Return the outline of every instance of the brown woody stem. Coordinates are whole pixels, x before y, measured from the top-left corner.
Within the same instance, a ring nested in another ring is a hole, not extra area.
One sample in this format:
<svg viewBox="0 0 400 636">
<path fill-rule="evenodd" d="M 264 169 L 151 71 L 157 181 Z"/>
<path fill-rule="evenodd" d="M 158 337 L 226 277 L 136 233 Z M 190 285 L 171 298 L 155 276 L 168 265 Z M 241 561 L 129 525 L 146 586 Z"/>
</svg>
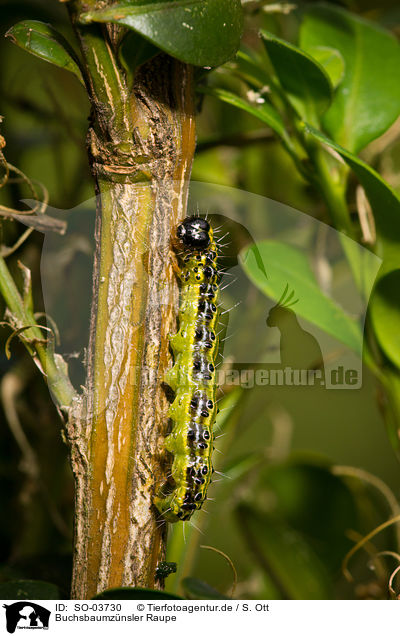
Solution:
<svg viewBox="0 0 400 636">
<path fill-rule="evenodd" d="M 165 551 L 165 529 L 157 523 L 157 514 L 151 505 L 155 487 L 162 479 L 163 468 L 160 444 L 166 431 L 167 400 L 163 390 L 162 379 L 169 360 L 168 334 L 174 329 L 177 303 L 177 287 L 169 257 L 171 231 L 186 212 L 187 188 L 194 150 L 193 81 L 191 68 L 161 54 L 140 68 L 131 88 L 117 63 L 114 51 L 115 31 L 93 27 L 77 27 L 85 61 L 92 112 L 92 123 L 88 137 L 89 155 L 98 195 L 95 269 L 86 397 L 75 401 L 68 428 L 72 460 L 76 481 L 75 542 L 72 596 L 78 598 L 90 598 L 106 588 L 124 586 L 156 587 L 155 572 L 158 561 L 163 560 Z M 71 3 L 71 17 L 75 20 L 78 3 Z"/>
</svg>

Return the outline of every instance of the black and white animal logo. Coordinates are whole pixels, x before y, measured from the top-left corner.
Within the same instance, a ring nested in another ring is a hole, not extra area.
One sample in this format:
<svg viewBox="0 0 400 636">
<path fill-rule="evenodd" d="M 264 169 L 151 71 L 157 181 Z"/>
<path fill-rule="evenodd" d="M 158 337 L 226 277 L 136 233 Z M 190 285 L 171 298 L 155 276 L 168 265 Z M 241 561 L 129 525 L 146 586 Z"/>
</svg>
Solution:
<svg viewBox="0 0 400 636">
<path fill-rule="evenodd" d="M 4 604 L 3 606 L 6 611 L 6 626 L 8 633 L 13 634 L 17 628 L 21 629 L 48 629 L 49 621 L 51 612 L 45 608 L 37 604 L 30 601 L 21 601 L 8 605 Z"/>
</svg>

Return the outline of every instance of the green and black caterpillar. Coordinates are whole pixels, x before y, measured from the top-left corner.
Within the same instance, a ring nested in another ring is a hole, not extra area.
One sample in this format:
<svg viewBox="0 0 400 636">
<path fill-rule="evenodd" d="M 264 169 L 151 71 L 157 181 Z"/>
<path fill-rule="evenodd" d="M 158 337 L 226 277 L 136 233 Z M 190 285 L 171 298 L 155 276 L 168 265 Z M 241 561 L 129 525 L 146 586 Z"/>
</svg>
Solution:
<svg viewBox="0 0 400 636">
<path fill-rule="evenodd" d="M 207 220 L 193 216 L 185 219 L 177 228 L 173 243 L 178 261 L 176 268 L 180 283 L 179 330 L 170 340 L 175 363 L 164 380 L 176 394 L 167 414 L 172 422 L 172 429 L 165 441 L 165 447 L 173 456 L 171 475 L 153 501 L 165 520 L 169 522 L 186 521 L 205 501 L 213 470 L 211 458 L 213 446 L 213 425 L 217 411 L 216 402 L 216 361 L 219 340 L 216 330 L 218 322 L 218 311 L 219 277 L 217 265 L 218 251 L 212 228 Z"/>
</svg>

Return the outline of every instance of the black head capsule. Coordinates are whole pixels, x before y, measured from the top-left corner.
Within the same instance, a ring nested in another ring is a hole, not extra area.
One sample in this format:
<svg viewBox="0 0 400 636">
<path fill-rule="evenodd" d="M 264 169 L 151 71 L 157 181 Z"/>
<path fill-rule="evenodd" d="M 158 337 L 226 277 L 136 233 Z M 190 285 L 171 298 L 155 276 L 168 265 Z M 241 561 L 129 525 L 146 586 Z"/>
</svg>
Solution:
<svg viewBox="0 0 400 636">
<path fill-rule="evenodd" d="M 198 249 L 202 250 L 208 247 L 210 240 L 210 225 L 206 220 L 195 216 L 192 216 L 185 219 L 182 223 L 178 225 L 176 233 L 178 239 L 184 247 Z"/>
</svg>

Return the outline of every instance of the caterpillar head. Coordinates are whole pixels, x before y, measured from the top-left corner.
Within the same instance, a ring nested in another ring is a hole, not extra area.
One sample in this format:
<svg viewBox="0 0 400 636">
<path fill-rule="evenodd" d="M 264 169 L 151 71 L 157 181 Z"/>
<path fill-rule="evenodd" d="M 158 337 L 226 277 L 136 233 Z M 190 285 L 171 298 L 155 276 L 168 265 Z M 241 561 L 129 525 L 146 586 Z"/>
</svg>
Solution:
<svg viewBox="0 0 400 636">
<path fill-rule="evenodd" d="M 210 224 L 205 219 L 193 216 L 187 218 L 181 223 L 178 226 L 176 232 L 177 241 L 183 248 L 196 249 L 202 250 L 208 247 L 212 239 L 212 230 Z"/>
</svg>

